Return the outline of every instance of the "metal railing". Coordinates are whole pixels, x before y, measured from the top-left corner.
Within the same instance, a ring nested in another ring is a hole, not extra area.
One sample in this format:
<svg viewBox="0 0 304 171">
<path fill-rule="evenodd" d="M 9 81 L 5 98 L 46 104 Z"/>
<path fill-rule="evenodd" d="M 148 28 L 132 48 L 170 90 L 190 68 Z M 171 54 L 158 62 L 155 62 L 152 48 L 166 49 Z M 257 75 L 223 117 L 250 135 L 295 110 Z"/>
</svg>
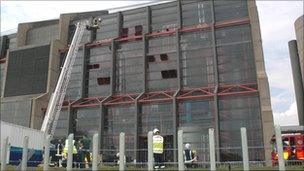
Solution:
<svg viewBox="0 0 304 171">
<path fill-rule="evenodd" d="M 125 133 L 120 133 L 118 149 L 99 149 L 99 143 L 100 139 L 98 134 L 94 134 L 92 138 L 92 148 L 80 150 L 80 153 L 85 152 L 90 154 L 90 160 L 85 161 L 77 159 L 73 153 L 74 143 L 73 144 L 74 136 L 72 133 L 68 137 L 68 147 L 66 160 L 58 165 L 59 166 L 63 165 L 68 170 L 72 170 L 77 167 L 94 170 L 98 170 L 109 167 L 114 167 L 120 171 L 129 170 L 154 170 L 155 160 L 154 162 L 153 145 L 153 134 L 150 130 L 147 135 L 147 149 L 126 149 Z M 214 134 L 214 129 L 209 129 L 208 142 L 209 140 L 209 147 L 196 149 L 200 151 L 208 152 L 208 157 L 194 163 L 189 168 L 189 164 L 184 162 L 184 153 L 183 130 L 178 131 L 177 140 L 178 138 L 177 149 L 165 149 L 165 152 L 171 153 L 175 150 L 177 151 L 177 162 L 169 161 L 164 162 L 164 165 L 168 168 L 181 171 L 194 169 L 207 170 L 243 170 L 247 171 L 266 167 L 265 161 L 250 161 L 248 151 L 253 150 L 264 150 L 264 147 L 248 147 L 247 138 L 247 132 L 246 128 L 241 128 L 240 131 L 242 147 L 235 148 L 216 148 Z M 18 163 L 21 167 L 17 170 L 28 170 L 28 163 L 40 164 L 43 170 L 50 170 L 50 165 L 54 159 L 49 155 L 57 152 L 55 148 L 50 149 L 50 136 L 46 136 L 44 140 L 43 161 L 29 161 L 28 154 L 29 154 L 28 149 L 29 138 L 24 136 L 23 148 L 20 152 L 22 151 L 22 159 L 18 161 L 9 161 Z M 280 127 L 276 125 L 275 129 L 276 139 L 276 147 L 278 155 L 278 163 L 270 167 L 275 168 L 281 171 L 285 171 L 287 167 L 304 167 L 304 161 L 300 161 L 284 160 L 283 148 Z M 216 151 L 219 150 L 240 150 L 241 152 L 242 159 L 238 161 L 220 162 L 216 161 Z M 7 170 L 9 138 L 8 137 L 3 140 L 1 154 L 1 170 Z M 138 161 L 130 159 L 129 154 L 135 154 L 137 153 L 144 153 L 146 159 L 142 161 Z M 116 155 L 116 160 L 105 160 L 107 153 Z"/>
</svg>

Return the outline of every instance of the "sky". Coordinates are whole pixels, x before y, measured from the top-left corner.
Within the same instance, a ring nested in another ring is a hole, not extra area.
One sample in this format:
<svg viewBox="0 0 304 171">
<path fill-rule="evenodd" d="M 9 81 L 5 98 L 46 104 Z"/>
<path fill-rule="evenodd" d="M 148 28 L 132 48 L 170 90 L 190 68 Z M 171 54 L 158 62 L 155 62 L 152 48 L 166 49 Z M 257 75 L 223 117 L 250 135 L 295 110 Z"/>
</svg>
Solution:
<svg viewBox="0 0 304 171">
<path fill-rule="evenodd" d="M 257 0 L 258 9 L 261 28 L 262 39 L 265 63 L 270 86 L 272 106 L 275 124 L 284 125 L 298 125 L 297 110 L 295 99 L 292 75 L 288 49 L 288 41 L 295 39 L 295 33 L 294 24 L 295 20 L 303 14 L 303 1 L 299 0 L 277 1 L 273 0 L 269 1 L 265 0 Z M 6 33 L 13 32 L 16 30 L 18 23 L 52 19 L 58 18 L 60 13 L 79 12 L 109 9 L 114 9 L 111 11 L 119 10 L 118 7 L 150 2 L 138 0 L 136 1 L 54 1 L 1 1 L 1 33 Z"/>
</svg>

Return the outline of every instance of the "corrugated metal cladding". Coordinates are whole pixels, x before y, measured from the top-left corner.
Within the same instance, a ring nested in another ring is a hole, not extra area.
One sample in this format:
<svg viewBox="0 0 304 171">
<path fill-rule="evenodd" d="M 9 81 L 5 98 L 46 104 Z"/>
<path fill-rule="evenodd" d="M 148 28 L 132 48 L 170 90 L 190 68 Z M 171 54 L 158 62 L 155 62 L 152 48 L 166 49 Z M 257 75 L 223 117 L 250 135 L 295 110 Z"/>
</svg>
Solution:
<svg viewBox="0 0 304 171">
<path fill-rule="evenodd" d="M 3 142 L 6 137 L 9 137 L 9 142 L 11 147 L 23 147 L 23 140 L 25 136 L 28 136 L 29 137 L 29 141 L 28 148 L 38 150 L 43 150 L 43 146 L 44 142 L 40 140 L 44 139 L 44 132 L 35 129 L 31 129 L 27 127 L 19 126 L 8 123 L 1 121 L 1 142 Z"/>
<path fill-rule="evenodd" d="M 88 97 L 105 97 L 113 93 L 116 94 L 137 93 L 168 90 L 176 90 L 180 87 L 185 88 L 192 88 L 214 86 L 219 84 L 257 83 L 250 24 L 243 23 L 235 26 L 224 26 L 220 28 L 199 30 L 188 32 L 181 32 L 179 37 L 174 34 L 170 34 L 158 37 L 148 37 L 144 40 L 139 39 L 129 42 L 122 42 L 116 41 L 106 45 L 94 47 L 87 47 L 79 51 L 67 93 L 67 99 L 75 100 Z M 257 94 L 242 96 L 218 96 L 218 101 L 213 98 L 201 100 L 194 100 L 179 101 L 175 104 L 171 102 L 121 105 L 86 108 L 73 108 L 69 111 L 64 110 L 62 120 L 67 123 L 64 129 L 61 124 L 60 129 L 69 130 L 75 132 L 76 136 L 91 135 L 99 130 L 103 136 L 102 142 L 105 156 L 115 154 L 118 149 L 118 136 L 121 131 L 126 133 L 127 158 L 146 160 L 145 145 L 147 132 L 157 127 L 165 137 L 167 161 L 172 161 L 176 129 L 184 129 L 184 142 L 189 142 L 197 149 L 200 160 L 207 161 L 209 153 L 202 148 L 208 147 L 208 127 L 219 127 L 220 154 L 221 160 L 241 160 L 242 151 L 236 148 L 224 149 L 228 147 L 240 147 L 241 143 L 239 128 L 245 126 L 248 130 L 248 140 L 249 146 L 261 147 L 261 150 L 249 150 L 250 160 L 264 160 L 263 144 L 259 97 Z M 126 38 L 133 36 L 154 33 L 163 30 L 167 31 L 173 28 L 186 27 L 229 21 L 236 19 L 248 18 L 247 1 L 188 1 L 182 1 L 180 9 L 177 2 L 168 3 L 101 16 L 102 20 L 102 27 L 96 32 L 86 33 L 83 39 L 89 43 L 90 39 L 103 40 L 119 37 Z M 66 121 L 68 116 L 71 122 Z M 71 26 L 70 36 L 73 30 Z M 177 123 L 174 122 L 175 115 Z"/>
<path fill-rule="evenodd" d="M 21 95 L 45 93 L 46 89 L 48 74 L 48 67 L 49 59 L 50 45 L 45 45 L 43 46 L 35 47 L 26 49 L 11 51 L 9 54 L 7 73 L 8 77 L 6 79 L 4 97 L 16 96 Z"/>
</svg>

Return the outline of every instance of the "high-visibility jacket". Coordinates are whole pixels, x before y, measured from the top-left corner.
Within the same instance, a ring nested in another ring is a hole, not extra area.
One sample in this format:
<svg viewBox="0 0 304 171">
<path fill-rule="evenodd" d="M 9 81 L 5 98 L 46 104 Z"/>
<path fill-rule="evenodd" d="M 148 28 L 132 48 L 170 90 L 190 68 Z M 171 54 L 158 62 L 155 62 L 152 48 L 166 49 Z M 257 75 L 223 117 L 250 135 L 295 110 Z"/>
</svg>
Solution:
<svg viewBox="0 0 304 171">
<path fill-rule="evenodd" d="M 68 139 L 66 139 L 64 149 L 63 150 L 63 154 L 61 154 L 65 157 L 67 157 L 68 151 Z M 73 151 L 72 149 L 73 153 L 73 154 L 77 154 L 77 150 L 74 144 L 73 146 Z M 75 141 L 76 140 L 73 140 L 73 145 Z"/>
<path fill-rule="evenodd" d="M 154 135 L 153 138 L 153 153 L 160 154 L 164 153 L 163 152 L 163 144 L 164 140 L 162 136 L 160 135 Z"/>
</svg>

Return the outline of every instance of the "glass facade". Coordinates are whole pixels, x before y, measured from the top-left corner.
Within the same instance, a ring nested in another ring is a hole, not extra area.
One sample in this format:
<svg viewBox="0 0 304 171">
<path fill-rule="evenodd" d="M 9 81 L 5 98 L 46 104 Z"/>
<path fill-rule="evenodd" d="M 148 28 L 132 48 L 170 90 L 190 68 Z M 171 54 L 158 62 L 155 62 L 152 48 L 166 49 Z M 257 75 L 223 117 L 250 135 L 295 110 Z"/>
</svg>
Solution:
<svg viewBox="0 0 304 171">
<path fill-rule="evenodd" d="M 184 130 L 184 135 L 183 139 L 184 143 L 190 143 L 192 148 L 198 152 L 199 158 L 203 161 L 209 161 L 209 152 L 207 148 L 209 147 L 208 136 L 208 128 L 215 128 L 215 123 L 214 102 L 212 101 L 189 101 L 185 102 L 179 103 L 178 108 L 178 116 L 179 120 L 178 125 L 179 130 Z"/>
<path fill-rule="evenodd" d="M 186 87 L 206 87 L 214 84 L 214 76 L 213 61 L 212 36 L 210 31 L 203 31 L 199 32 L 188 33 L 182 34 L 180 42 L 181 50 L 181 62 L 183 86 Z"/>
<path fill-rule="evenodd" d="M 136 130 L 135 119 L 136 118 L 135 111 L 135 107 L 133 106 L 121 106 L 117 107 L 112 107 L 108 108 L 107 113 L 104 117 L 105 117 L 104 128 L 103 149 L 105 149 L 105 155 L 114 155 L 118 152 L 119 146 L 119 136 L 120 132 L 124 132 L 125 134 L 126 140 L 125 138 L 126 157 L 134 159 L 135 157 L 135 153 L 134 149 L 135 145 L 135 134 Z"/>
<path fill-rule="evenodd" d="M 124 42 L 115 41 L 115 48 L 110 44 L 88 49 L 88 54 L 80 50 L 73 74 L 72 79 L 76 81 L 67 93 L 73 100 L 81 97 L 81 89 L 87 90 L 85 97 L 105 97 L 111 94 L 111 83 L 114 78 L 114 94 L 140 93 L 144 91 L 144 80 L 146 76 L 146 87 L 148 92 L 154 91 L 177 90 L 179 86 L 178 73 L 180 73 L 181 85 L 184 88 L 212 87 L 225 84 L 257 83 L 250 24 L 240 24 L 242 25 L 220 27 L 213 30 L 209 28 L 187 32 L 181 32 L 179 36 L 172 34 L 162 36 L 150 37 L 145 40 L 140 39 Z M 263 146 L 262 132 L 259 97 L 254 95 L 236 97 L 219 97 L 218 102 L 213 99 L 203 100 L 193 100 L 177 102 L 176 111 L 176 128 L 184 130 L 184 141 L 192 144 L 193 148 L 197 149 L 201 161 L 208 161 L 209 156 L 208 147 L 208 129 L 219 127 L 219 140 L 221 160 L 241 160 L 241 150 L 228 148 L 240 147 L 240 134 L 239 129 L 244 126 L 248 128 L 248 138 L 249 146 Z M 139 104 L 139 110 L 135 109 L 134 105 L 110 106 L 105 107 L 103 127 L 103 148 L 110 156 L 118 152 L 118 141 L 120 132 L 126 132 L 126 139 L 127 157 L 135 159 L 135 139 L 138 139 L 137 149 L 146 149 L 146 134 L 157 127 L 165 137 L 166 148 L 173 149 L 174 121 L 174 110 L 172 102 L 163 103 Z M 102 20 L 102 27 L 96 33 L 96 40 L 109 40 L 116 37 L 125 38 L 143 35 L 150 29 L 154 34 L 178 28 L 178 7 L 176 2 L 158 5 L 151 6 L 149 10 L 142 8 L 100 16 Z M 181 1 L 181 21 L 182 27 L 187 28 L 199 25 L 207 26 L 213 22 L 212 7 L 214 8 L 214 22 L 219 23 L 248 17 L 247 1 L 186 1 Z M 76 126 L 75 131 L 79 134 L 91 134 L 99 129 L 101 108 L 84 109 L 75 109 Z M 263 160 L 263 152 L 258 150 L 250 150 L 250 160 Z M 139 157 L 146 161 L 146 152 L 140 152 Z M 173 151 L 167 150 L 166 155 L 173 155 Z M 88 84 L 81 84 L 85 79 Z M 114 67 L 114 75 L 112 75 L 112 67 Z M 168 156 L 168 161 L 174 160 Z M 150 21 L 147 20 L 150 13 Z M 216 112 L 218 106 L 218 117 Z M 214 74 L 218 73 L 218 77 Z"/>
<path fill-rule="evenodd" d="M 260 114 L 259 103 L 259 98 L 256 96 L 249 97 L 239 97 L 221 98 L 219 101 L 219 114 L 220 136 L 220 141 L 221 153 L 221 158 L 223 161 L 228 160 L 241 160 L 242 153 L 241 149 L 233 149 L 233 148 L 242 146 L 241 145 L 240 127 L 246 127 L 247 129 L 248 147 L 256 147 L 256 149 L 251 149 L 249 152 L 249 156 L 250 160 L 259 161 L 264 160 L 263 149 L 262 150 L 263 144 L 262 127 Z M 231 147 L 231 150 L 226 148 Z"/>
<path fill-rule="evenodd" d="M 87 69 L 88 77 L 88 97 L 106 96 L 110 94 L 110 83 L 106 84 L 100 84 L 97 79 L 103 78 L 107 78 L 111 79 L 111 61 L 112 53 L 110 49 L 110 46 L 104 46 L 102 47 L 94 48 L 90 49 L 90 53 L 89 64 L 85 67 L 89 68 Z"/>
<path fill-rule="evenodd" d="M 75 123 L 76 127 L 76 131 L 75 132 L 76 136 L 81 137 L 85 135 L 86 136 L 91 137 L 96 133 L 98 133 L 101 120 L 100 119 L 101 115 L 101 111 L 100 108 L 83 108 L 76 110 L 74 113 Z"/>
<path fill-rule="evenodd" d="M 186 0 L 182 1 L 182 23 L 184 27 L 190 26 L 207 23 L 211 23 L 212 21 L 212 20 L 211 1 L 197 1 L 189 0 Z"/>
<path fill-rule="evenodd" d="M 142 92 L 143 90 L 143 58 L 142 60 L 143 52 L 143 44 L 140 40 L 139 42 L 125 43 L 118 45 L 117 49 L 116 58 L 116 92 L 119 93 Z"/>
</svg>

